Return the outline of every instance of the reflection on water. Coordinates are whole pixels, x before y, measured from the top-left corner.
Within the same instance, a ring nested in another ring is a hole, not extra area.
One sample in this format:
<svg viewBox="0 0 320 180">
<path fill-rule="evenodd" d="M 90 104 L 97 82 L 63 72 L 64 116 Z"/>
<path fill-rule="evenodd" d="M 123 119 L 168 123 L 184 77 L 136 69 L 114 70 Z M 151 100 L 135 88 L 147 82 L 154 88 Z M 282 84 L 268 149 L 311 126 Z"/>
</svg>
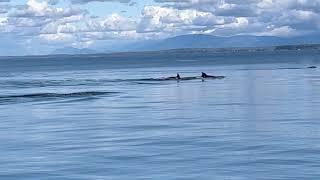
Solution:
<svg viewBox="0 0 320 180">
<path fill-rule="evenodd" d="M 306 66 L 306 64 L 260 64 L 254 65 L 146 68 L 95 70 L 85 70 L 13 73 L 0 79 L 0 120 L 0 179 L 233 179 L 237 180 L 256 179 L 315 179 L 319 177 L 320 123 L 320 74 L 318 69 L 278 69 L 278 66 L 295 67 Z M 136 81 L 138 79 L 163 77 L 178 72 L 184 76 L 197 76 L 201 70 L 215 75 L 225 75 L 226 79 L 202 81 L 198 79 L 187 81 L 162 81 L 158 82 Z M 133 81 L 123 81 L 126 79 L 136 79 Z"/>
</svg>

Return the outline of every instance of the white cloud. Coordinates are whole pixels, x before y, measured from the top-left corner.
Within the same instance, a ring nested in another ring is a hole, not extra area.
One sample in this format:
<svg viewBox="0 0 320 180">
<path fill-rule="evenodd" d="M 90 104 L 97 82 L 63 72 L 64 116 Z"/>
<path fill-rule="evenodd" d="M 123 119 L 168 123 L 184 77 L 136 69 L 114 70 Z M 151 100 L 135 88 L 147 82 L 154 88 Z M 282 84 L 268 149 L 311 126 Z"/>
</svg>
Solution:
<svg viewBox="0 0 320 180">
<path fill-rule="evenodd" d="M 89 20 L 86 27 L 88 31 L 114 31 L 118 32 L 123 31 L 131 31 L 136 29 L 136 23 L 135 21 L 128 18 L 123 17 L 118 14 L 113 14 L 104 18 L 95 19 Z"/>
<path fill-rule="evenodd" d="M 203 12 L 195 10 L 185 9 L 187 10 L 181 10 L 167 7 L 151 6 L 146 6 L 141 14 L 143 15 L 141 19 L 137 30 L 141 33 L 146 32 L 157 32 L 161 31 L 168 32 L 175 32 L 192 30 L 196 28 L 199 29 L 205 29 L 209 27 L 215 27 L 213 26 L 226 23 L 230 23 L 231 19 L 227 18 L 221 17 L 216 16 L 209 12 Z"/>
<path fill-rule="evenodd" d="M 211 13 L 215 16 L 226 18 L 227 17 L 237 19 L 237 22 L 230 23 L 226 22 L 223 26 L 216 25 L 216 28 L 208 29 L 207 31 L 220 34 L 225 30 L 230 35 L 250 33 L 251 34 L 257 34 L 278 29 L 282 29 L 286 27 L 300 33 L 290 33 L 290 35 L 299 34 L 306 32 L 316 32 L 319 30 L 320 14 L 320 0 L 240 0 L 166 0 L 155 0 L 159 3 L 161 3 L 165 6 L 181 10 L 196 10 L 199 12 L 207 12 Z M 281 36 L 285 36 L 285 33 L 269 33 Z M 266 28 L 266 27 L 274 26 L 273 30 Z"/>
<path fill-rule="evenodd" d="M 40 38 L 41 38 L 50 42 L 70 42 L 72 41 L 74 37 L 70 34 L 61 33 L 58 33 L 54 34 L 40 34 Z"/>
<path fill-rule="evenodd" d="M 273 28 L 269 31 L 264 32 L 256 34 L 258 35 L 267 36 L 275 36 L 286 37 L 300 34 L 296 31 L 297 30 L 290 28 L 292 27 L 287 26 L 283 26 L 281 27 Z"/>
</svg>

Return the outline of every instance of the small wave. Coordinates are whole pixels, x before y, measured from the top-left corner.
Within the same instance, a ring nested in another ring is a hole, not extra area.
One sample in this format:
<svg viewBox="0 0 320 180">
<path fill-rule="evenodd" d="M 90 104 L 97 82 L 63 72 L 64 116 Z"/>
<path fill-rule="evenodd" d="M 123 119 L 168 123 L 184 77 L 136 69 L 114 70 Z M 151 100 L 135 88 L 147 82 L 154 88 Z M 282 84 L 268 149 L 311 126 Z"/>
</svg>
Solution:
<svg viewBox="0 0 320 180">
<path fill-rule="evenodd" d="M 91 91 L 87 91 L 86 92 L 82 92 L 62 93 L 38 93 L 30 94 L 14 95 L 10 95 L 0 96 L 0 103 L 17 102 L 26 102 L 36 100 L 46 100 L 50 99 L 67 98 L 73 98 L 92 97 L 97 96 L 108 95 L 117 93 L 119 92 L 111 92 Z"/>
</svg>

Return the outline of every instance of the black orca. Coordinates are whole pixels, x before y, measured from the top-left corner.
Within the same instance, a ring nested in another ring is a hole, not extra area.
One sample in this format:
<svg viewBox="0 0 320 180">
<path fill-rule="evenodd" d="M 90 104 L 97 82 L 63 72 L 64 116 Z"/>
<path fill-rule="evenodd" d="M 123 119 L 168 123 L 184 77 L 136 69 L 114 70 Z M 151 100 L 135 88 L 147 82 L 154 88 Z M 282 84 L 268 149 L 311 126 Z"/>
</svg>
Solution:
<svg viewBox="0 0 320 180">
<path fill-rule="evenodd" d="M 313 69 L 318 68 L 315 66 L 310 66 L 306 68 Z"/>
<path fill-rule="evenodd" d="M 180 80 L 181 78 L 178 72 L 176 78 L 178 80 Z"/>
<path fill-rule="evenodd" d="M 217 79 L 221 79 L 226 77 L 223 76 L 215 76 L 207 75 L 206 73 L 202 72 L 201 78 L 205 79 L 206 78 Z"/>
<path fill-rule="evenodd" d="M 170 77 L 164 78 L 161 80 L 181 80 L 182 79 L 179 74 L 178 72 L 177 75 L 173 77 Z"/>
</svg>

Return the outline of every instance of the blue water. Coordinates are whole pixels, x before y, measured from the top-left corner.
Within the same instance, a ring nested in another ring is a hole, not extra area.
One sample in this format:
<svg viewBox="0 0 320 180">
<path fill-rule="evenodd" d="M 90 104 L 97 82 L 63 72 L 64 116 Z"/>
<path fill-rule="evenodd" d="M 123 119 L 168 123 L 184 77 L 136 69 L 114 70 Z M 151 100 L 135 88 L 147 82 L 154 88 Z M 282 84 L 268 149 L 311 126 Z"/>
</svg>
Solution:
<svg viewBox="0 0 320 180">
<path fill-rule="evenodd" d="M 101 57 L 96 60 L 54 57 L 4 58 L 0 60 L 0 179 L 173 179 L 225 179 L 236 180 L 259 179 L 318 179 L 320 175 L 320 69 L 305 69 L 311 65 L 319 65 L 320 53 L 310 52 L 294 54 L 284 52 L 280 54 L 264 54 L 226 55 L 208 58 L 198 57 L 150 60 L 141 60 L 137 57 L 130 61 L 130 55 L 124 62 Z M 200 79 L 185 81 L 150 81 L 145 79 L 172 76 L 179 72 L 181 76 L 198 76 L 202 70 L 209 74 L 226 76 L 225 79 L 200 81 Z"/>
</svg>

